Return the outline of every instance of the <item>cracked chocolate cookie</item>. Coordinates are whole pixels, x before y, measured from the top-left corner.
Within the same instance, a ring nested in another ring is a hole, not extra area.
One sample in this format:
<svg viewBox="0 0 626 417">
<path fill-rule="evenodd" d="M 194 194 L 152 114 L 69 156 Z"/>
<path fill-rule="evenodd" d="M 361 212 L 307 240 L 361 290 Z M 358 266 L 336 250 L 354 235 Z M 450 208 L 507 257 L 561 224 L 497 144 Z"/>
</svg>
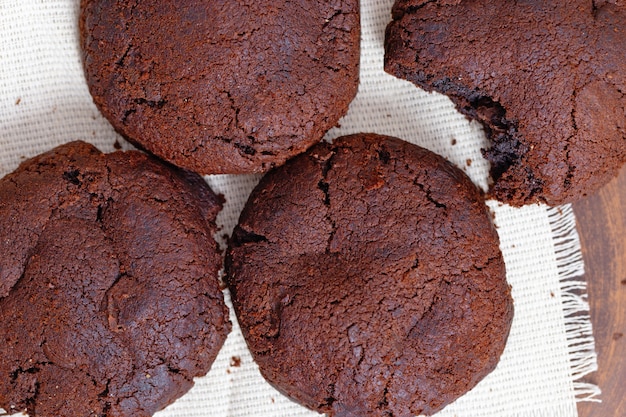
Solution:
<svg viewBox="0 0 626 417">
<path fill-rule="evenodd" d="M 461 0 L 397 0 L 393 8 L 393 20 L 387 28 L 385 46 L 385 71 L 430 91 L 434 90 L 448 95 L 462 113 L 481 122 L 492 144 L 483 154 L 490 162 L 493 182 L 491 193 L 497 199 L 517 206 L 538 201 L 554 205 L 573 201 L 595 191 L 615 176 L 626 159 L 626 7 L 613 0 L 592 0 L 529 2 L 490 0 L 471 1 Z"/>
<path fill-rule="evenodd" d="M 357 91 L 359 68 L 359 46 L 360 32 L 358 0 L 319 1 L 199 0 L 144 2 L 121 0 L 82 0 L 80 24 L 86 78 L 95 103 L 114 128 L 133 143 L 176 165 L 204 174 L 264 172 L 319 142 L 322 137 L 346 112 Z"/>
<path fill-rule="evenodd" d="M 136 151 L 104 154 L 85 142 L 74 142 L 56 148 L 21 164 L 18 169 L 0 180 L 0 342 L 0 407 L 11 413 L 24 411 L 32 417 L 81 416 L 147 417 L 171 403 L 191 388 L 194 377 L 203 375 L 209 370 L 231 327 L 217 278 L 221 257 L 213 237 L 216 227 L 214 220 L 221 207 L 221 202 L 200 177 L 165 164 Z"/>
<path fill-rule="evenodd" d="M 333 416 L 410 416 L 435 413 L 470 389 L 494 369 L 505 346 L 514 312 L 498 238 L 482 195 L 465 174 L 437 154 L 398 139 L 370 134 L 358 134 L 337 139 L 333 144 L 321 143 L 267 174 L 250 196 L 230 241 L 226 262 L 226 277 L 241 328 L 253 356 L 265 378 L 285 395 L 309 408 Z"/>
</svg>

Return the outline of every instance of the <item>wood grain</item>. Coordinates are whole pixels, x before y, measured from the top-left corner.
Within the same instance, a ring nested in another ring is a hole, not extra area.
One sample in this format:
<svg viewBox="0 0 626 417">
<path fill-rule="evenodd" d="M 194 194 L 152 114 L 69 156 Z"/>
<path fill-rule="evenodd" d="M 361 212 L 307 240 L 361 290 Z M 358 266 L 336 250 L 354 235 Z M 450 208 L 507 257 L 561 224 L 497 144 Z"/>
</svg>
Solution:
<svg viewBox="0 0 626 417">
<path fill-rule="evenodd" d="M 573 205 L 577 220 L 585 266 L 593 328 L 598 356 L 598 371 L 585 379 L 598 384 L 602 390 L 602 403 L 578 403 L 579 417 L 626 417 L 626 230 L 626 169 L 623 169 L 618 177 L 596 193 Z"/>
</svg>

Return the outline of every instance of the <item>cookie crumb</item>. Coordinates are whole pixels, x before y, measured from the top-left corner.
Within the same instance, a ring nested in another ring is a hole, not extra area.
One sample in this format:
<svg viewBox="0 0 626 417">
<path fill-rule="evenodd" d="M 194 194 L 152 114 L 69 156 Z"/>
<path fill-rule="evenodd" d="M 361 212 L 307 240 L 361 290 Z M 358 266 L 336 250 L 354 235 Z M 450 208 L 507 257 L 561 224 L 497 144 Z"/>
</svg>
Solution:
<svg viewBox="0 0 626 417">
<path fill-rule="evenodd" d="M 18 97 L 15 102 L 15 105 L 19 105 L 21 103 L 21 99 L 22 98 Z"/>
<path fill-rule="evenodd" d="M 235 367 L 240 367 L 241 365 L 241 358 L 238 356 L 232 356 L 230 362 L 230 366 Z"/>
<path fill-rule="evenodd" d="M 452 146 L 455 146 L 457 144 L 457 140 L 456 138 L 452 138 L 451 143 Z"/>
<path fill-rule="evenodd" d="M 116 139 L 113 145 L 113 147 L 117 150 L 123 149 L 122 148 L 122 147 L 119 141 Z"/>
</svg>

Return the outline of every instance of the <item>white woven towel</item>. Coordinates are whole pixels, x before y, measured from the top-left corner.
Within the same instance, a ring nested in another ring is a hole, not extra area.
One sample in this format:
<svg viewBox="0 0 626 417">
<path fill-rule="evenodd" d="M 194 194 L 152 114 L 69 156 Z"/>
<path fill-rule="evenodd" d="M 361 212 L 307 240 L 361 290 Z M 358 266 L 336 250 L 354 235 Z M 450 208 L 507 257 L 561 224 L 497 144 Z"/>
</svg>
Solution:
<svg viewBox="0 0 626 417">
<path fill-rule="evenodd" d="M 490 202 L 495 215 L 515 304 L 515 316 L 508 344 L 498 368 L 469 393 L 439 413 L 440 417 L 516 417 L 529 416 L 572 417 L 577 415 L 576 400 L 594 400 L 599 393 L 597 387 L 578 381 L 583 375 L 595 369 L 596 362 L 587 305 L 584 293 L 583 266 L 573 213 L 569 206 L 552 209 L 538 205 L 517 209 Z M 82 74 L 77 29 L 78 0 L 0 0 L 0 176 L 14 170 L 21 160 L 71 140 L 82 139 L 95 144 L 103 151 L 112 151 L 116 139 L 127 147 L 93 105 Z M 362 25 L 361 86 L 348 115 L 327 136 L 333 138 L 347 133 L 372 132 L 396 136 L 421 145 L 443 155 L 464 169 L 477 185 L 487 187 L 488 165 L 479 152 L 487 143 L 480 127 L 460 116 L 446 97 L 424 92 L 383 72 L 383 31 L 390 18 L 392 0 L 362 0 Z M 235 327 L 208 376 L 198 379 L 192 391 L 158 415 L 159 417 L 210 416 L 226 417 L 261 416 L 269 417 L 317 415 L 287 400 L 265 383 L 248 353 L 235 319 Z M 215 190 L 225 194 L 228 203 L 218 220 L 227 234 L 232 230 L 247 196 L 258 180 L 258 176 L 214 176 L 207 179 Z"/>
</svg>

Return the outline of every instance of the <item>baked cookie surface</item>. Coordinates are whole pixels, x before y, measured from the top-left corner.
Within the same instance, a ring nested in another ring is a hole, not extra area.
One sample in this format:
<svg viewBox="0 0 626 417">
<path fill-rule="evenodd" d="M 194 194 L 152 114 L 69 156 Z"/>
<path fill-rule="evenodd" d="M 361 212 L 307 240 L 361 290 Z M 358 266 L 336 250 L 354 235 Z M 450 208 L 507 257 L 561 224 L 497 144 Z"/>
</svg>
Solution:
<svg viewBox="0 0 626 417">
<path fill-rule="evenodd" d="M 30 416 L 150 416 L 191 389 L 193 378 L 207 373 L 231 327 L 217 278 L 221 257 L 214 239 L 215 217 L 221 208 L 221 202 L 199 176 L 177 169 L 137 151 L 103 154 L 85 142 L 72 142 L 26 161 L 15 171 L 0 180 L 0 333 L 0 407 L 10 412 L 26 411 Z"/>
<path fill-rule="evenodd" d="M 321 143 L 267 174 L 253 192 L 232 236 L 226 258 L 226 276 L 237 316 L 248 345 L 264 377 L 281 392 L 309 408 L 333 416 L 409 416 L 434 413 L 466 392 L 495 368 L 505 344 L 514 312 L 498 238 L 481 194 L 464 173 L 436 154 L 398 139 L 371 134 L 358 134 L 337 139 L 333 144 Z"/>
<path fill-rule="evenodd" d="M 473 1 L 457 0 L 445 1 L 397 0 L 393 8 L 393 20 L 387 28 L 385 44 L 385 69 L 388 73 L 407 80 L 429 91 L 438 91 L 449 96 L 461 112 L 481 123 L 492 143 L 483 155 L 491 162 L 491 175 L 494 182 L 490 193 L 497 199 L 517 206 L 537 202 L 555 205 L 574 201 L 598 189 L 616 175 L 626 158 L 626 7 L 611 1 L 580 0 L 567 2 L 522 2 L 487 0 Z"/>
<path fill-rule="evenodd" d="M 195 0 L 147 2 L 119 0 L 81 0 L 81 38 L 87 82 L 96 105 L 117 130 L 135 144 L 176 165 L 204 174 L 262 172 L 303 151 L 318 141 L 346 112 L 357 91 L 359 68 L 359 42 L 360 32 L 358 0 L 322 1 Z"/>
</svg>

